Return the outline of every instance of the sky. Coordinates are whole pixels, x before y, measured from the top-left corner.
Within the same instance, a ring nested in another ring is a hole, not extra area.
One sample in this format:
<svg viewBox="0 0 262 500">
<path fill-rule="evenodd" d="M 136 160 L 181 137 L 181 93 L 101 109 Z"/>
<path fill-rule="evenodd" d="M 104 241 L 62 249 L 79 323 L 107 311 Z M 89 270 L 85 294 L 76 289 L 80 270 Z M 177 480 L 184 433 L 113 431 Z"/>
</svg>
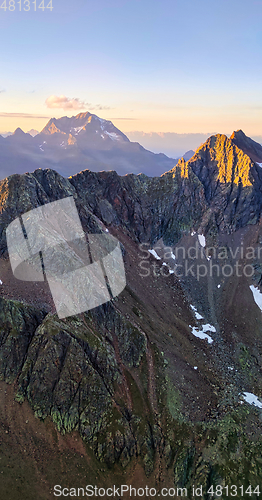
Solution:
<svg viewBox="0 0 262 500">
<path fill-rule="evenodd" d="M 210 135 L 217 132 L 229 134 L 233 131 L 241 128 L 248 136 L 262 136 L 262 31 L 261 27 L 262 11 L 262 0 L 86 0 L 52 0 L 53 10 L 47 8 L 48 0 L 44 2 L 45 10 L 39 9 L 40 1 L 32 2 L 21 0 L 21 12 L 19 1 L 10 2 L 16 9 L 10 12 L 8 0 L 6 10 L 0 7 L 0 132 L 13 131 L 19 126 L 26 131 L 33 128 L 41 131 L 50 117 L 72 116 L 84 111 L 89 111 L 111 121 L 124 133 L 143 138 L 152 138 L 152 145 L 156 133 L 170 138 L 170 134 L 199 134 Z"/>
</svg>

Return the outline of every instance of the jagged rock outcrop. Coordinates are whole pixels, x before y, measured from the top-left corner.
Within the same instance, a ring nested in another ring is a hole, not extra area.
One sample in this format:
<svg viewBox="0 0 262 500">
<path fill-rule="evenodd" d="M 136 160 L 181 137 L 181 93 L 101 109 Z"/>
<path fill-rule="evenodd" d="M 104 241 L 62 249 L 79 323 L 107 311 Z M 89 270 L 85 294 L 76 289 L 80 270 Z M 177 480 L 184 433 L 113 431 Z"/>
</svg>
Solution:
<svg viewBox="0 0 262 500">
<path fill-rule="evenodd" d="M 88 470 L 94 468 L 94 478 L 101 478 L 106 470 L 108 483 L 117 470 L 132 477 L 134 462 L 151 486 L 168 485 L 188 488 L 190 498 L 192 485 L 203 486 L 203 496 L 211 484 L 252 484 L 253 489 L 261 478 L 260 458 L 261 446 L 261 410 L 243 403 L 239 395 L 245 391 L 262 394 L 261 373 L 261 342 L 262 328 L 261 313 L 253 299 L 250 283 L 259 284 L 260 270 L 258 262 L 253 282 L 242 276 L 204 276 L 202 282 L 192 275 L 187 279 L 170 273 L 164 255 L 165 245 L 183 244 L 185 250 L 198 244 L 198 236 L 203 236 L 214 245 L 235 248 L 242 242 L 243 246 L 258 245 L 262 239 L 260 225 L 262 180 L 260 167 L 231 140 L 221 134 L 210 138 L 187 162 L 183 159 L 170 171 L 158 178 L 149 178 L 144 175 L 119 177 L 115 172 L 98 172 L 84 171 L 66 179 L 54 171 L 37 169 L 34 173 L 12 176 L 0 182 L 0 234 L 1 264 L 9 277 L 5 232 L 7 225 L 16 217 L 40 205 L 73 195 L 85 232 L 102 232 L 107 229 L 120 240 L 123 249 L 127 281 L 127 288 L 111 302 L 83 314 L 61 320 L 56 316 L 47 288 L 41 289 L 43 305 L 36 307 L 33 284 L 24 284 L 25 291 L 19 290 L 20 302 L 12 300 L 18 288 L 18 284 L 8 287 L 0 272 L 3 285 L 0 289 L 0 372 L 2 380 L 13 385 L 18 414 L 28 403 L 46 429 L 52 421 L 59 433 L 78 433 L 86 447 Z M 193 335 L 193 328 L 200 332 L 200 325 L 211 329 L 211 343 Z M 161 244 L 158 260 L 146 250 L 156 243 Z M 211 262 L 204 245 L 205 263 Z M 147 263 L 148 273 L 143 273 L 142 261 Z M 5 444 L 7 436 L 0 430 L 0 438 Z M 51 426 L 49 441 L 53 443 Z"/>
<path fill-rule="evenodd" d="M 153 410 L 143 399 L 147 386 L 139 387 L 132 376 L 132 369 L 136 369 L 140 372 L 142 364 L 146 364 L 146 353 L 149 348 L 146 336 L 128 322 L 110 305 L 110 304 L 77 318 L 71 318 L 62 322 L 49 314 L 36 330 L 27 353 L 26 359 L 17 381 L 17 400 L 21 401 L 26 397 L 38 417 L 45 418 L 50 415 L 61 432 L 68 432 L 77 429 L 85 440 L 91 444 L 97 456 L 111 463 L 118 461 L 126 463 L 135 455 L 140 455 L 142 449 L 150 453 L 147 441 L 150 440 L 150 421 L 154 420 Z M 141 402 L 144 408 L 140 407 Z"/>
<path fill-rule="evenodd" d="M 0 303 L 0 308 L 1 338 L 0 343 L 1 347 L 0 352 L 0 379 L 9 382 L 13 382 L 20 373 L 25 361 L 30 344 L 37 328 L 41 323 L 46 315 L 46 311 L 40 311 L 29 306 L 22 304 L 17 301 L 8 301 L 1 298 Z"/>
<path fill-rule="evenodd" d="M 245 134 L 242 130 L 238 130 L 234 132 L 233 133 L 230 138 L 234 144 L 246 154 L 255 162 L 262 162 L 262 146 L 258 143 L 245 135 Z"/>
<path fill-rule="evenodd" d="M 259 221 L 261 209 L 262 181 L 262 173 L 261 168 L 254 163 L 242 150 L 238 148 L 232 140 L 223 135 L 217 135 L 209 138 L 204 145 L 199 147 L 192 159 L 185 163 L 181 160 L 174 169 L 174 171 L 180 170 L 183 177 L 187 177 L 190 170 L 192 170 L 204 187 L 206 201 L 208 205 L 209 212 L 208 217 L 208 224 L 220 229 L 220 230 L 229 232 L 250 223 L 255 223 Z"/>
<path fill-rule="evenodd" d="M 67 196 L 73 195 L 81 211 L 82 218 L 95 215 L 107 225 L 121 225 L 139 241 L 146 241 L 153 243 L 163 236 L 166 242 L 176 243 L 184 231 L 197 226 L 200 220 L 207 219 L 209 225 L 229 232 L 250 223 L 257 223 L 260 217 L 262 193 L 262 171 L 232 140 L 222 135 L 210 137 L 188 162 L 182 158 L 173 169 L 159 178 L 149 178 L 142 174 L 137 176 L 132 174 L 122 177 L 113 172 L 92 172 L 87 170 L 66 179 L 51 170 L 36 170 L 33 174 L 14 175 L 0 182 L 1 209 L 2 213 L 0 222 L 2 234 L 5 226 L 15 213 L 23 213 L 41 204 Z"/>
</svg>

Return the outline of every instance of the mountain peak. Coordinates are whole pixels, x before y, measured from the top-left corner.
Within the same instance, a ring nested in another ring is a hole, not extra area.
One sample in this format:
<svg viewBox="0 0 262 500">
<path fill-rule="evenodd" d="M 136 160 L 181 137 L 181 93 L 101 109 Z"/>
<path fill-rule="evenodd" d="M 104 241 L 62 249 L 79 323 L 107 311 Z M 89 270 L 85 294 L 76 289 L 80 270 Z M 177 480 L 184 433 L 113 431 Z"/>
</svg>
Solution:
<svg viewBox="0 0 262 500">
<path fill-rule="evenodd" d="M 243 129 L 238 129 L 237 131 L 233 131 L 232 135 L 230 137 L 231 141 L 232 140 L 236 138 L 247 139 L 247 137 L 243 131 L 241 130 Z"/>
<path fill-rule="evenodd" d="M 213 185 L 211 192 L 215 192 L 218 180 L 220 184 L 231 184 L 231 186 L 241 183 L 243 187 L 251 186 L 250 172 L 253 165 L 252 159 L 229 138 L 223 134 L 217 134 L 208 138 L 206 142 L 199 147 L 194 155 L 189 161 L 185 162 L 185 160 L 179 162 L 175 168 L 175 171 L 179 170 L 181 173 L 181 177 L 188 177 L 191 169 L 205 185 L 206 189 Z"/>
<path fill-rule="evenodd" d="M 96 115 L 91 115 L 91 113 L 87 111 L 88 112 L 79 113 L 78 115 L 71 117 L 78 120 L 80 120 L 85 119 L 91 117 L 89 116 L 94 116 Z"/>
<path fill-rule="evenodd" d="M 18 143 L 25 144 L 30 143 L 30 142 L 32 138 L 31 134 L 25 133 L 19 126 L 12 134 L 7 136 L 8 143 L 10 140 L 12 144 L 13 142 L 17 144 Z"/>
<path fill-rule="evenodd" d="M 39 131 L 35 129 L 31 129 L 28 131 L 26 132 L 33 137 L 34 137 L 39 134 Z"/>
<path fill-rule="evenodd" d="M 255 162 L 262 162 L 262 146 L 258 143 L 247 136 L 245 134 L 241 129 L 238 130 L 233 132 L 230 138 L 234 144 L 246 154 Z"/>
<path fill-rule="evenodd" d="M 110 147 L 109 144 L 118 141 L 122 143 L 124 142 L 129 143 L 129 139 L 120 130 L 115 127 L 111 121 L 101 118 L 96 115 L 89 112 L 85 112 L 71 117 L 64 116 L 58 119 L 54 118 L 51 118 L 41 133 L 48 135 L 60 134 L 67 135 L 69 140 L 68 145 L 76 144 L 76 140 L 72 141 L 72 137 L 76 137 L 78 144 L 80 140 L 81 147 L 86 147 L 87 144 L 98 145 L 102 149 Z M 61 147 L 61 142 L 58 135 L 51 140 L 58 140 Z"/>
<path fill-rule="evenodd" d="M 15 136 L 21 136 L 25 135 L 25 133 L 19 126 L 12 135 Z"/>
<path fill-rule="evenodd" d="M 57 120 L 55 118 L 51 118 L 47 124 L 43 129 L 41 132 L 42 133 L 49 135 L 51 135 L 55 133 L 65 133 L 58 128 L 56 124 Z"/>
</svg>

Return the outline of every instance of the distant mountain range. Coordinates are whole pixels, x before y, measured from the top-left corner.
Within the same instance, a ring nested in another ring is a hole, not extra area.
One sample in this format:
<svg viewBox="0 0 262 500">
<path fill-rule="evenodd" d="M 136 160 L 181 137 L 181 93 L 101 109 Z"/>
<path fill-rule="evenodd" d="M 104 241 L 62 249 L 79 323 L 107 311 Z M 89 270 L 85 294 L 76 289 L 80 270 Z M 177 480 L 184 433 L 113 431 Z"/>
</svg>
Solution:
<svg viewBox="0 0 262 500">
<path fill-rule="evenodd" d="M 160 176 L 167 171 L 171 170 L 177 163 L 180 158 L 171 158 L 162 153 L 156 154 L 146 149 L 137 142 L 130 141 L 127 136 L 114 126 L 112 122 L 101 118 L 88 112 L 84 112 L 72 117 L 51 118 L 47 124 L 39 134 L 34 128 L 25 133 L 18 127 L 14 133 L 7 132 L 0 137 L 0 179 L 16 173 L 32 172 L 38 168 L 52 168 L 65 177 L 70 176 L 87 169 L 95 172 L 102 171 L 114 170 L 120 175 L 143 173 L 150 177 Z M 250 156 L 252 160 L 258 163 L 262 162 L 262 146 L 246 136 L 242 130 L 232 133 L 231 139 L 237 146 Z M 195 153 L 192 149 L 183 154 L 185 161 L 190 160 Z"/>
<path fill-rule="evenodd" d="M 0 136 L 0 179 L 14 173 L 22 173 L 26 171 L 32 172 L 37 168 L 53 168 L 62 175 L 67 177 L 83 170 L 89 169 L 93 171 L 114 170 L 121 175 L 128 173 L 144 173 L 150 176 L 158 176 L 174 167 L 178 160 L 168 157 L 162 153 L 156 154 L 147 150 L 138 143 L 130 141 L 127 136 L 114 126 L 112 122 L 101 118 L 86 111 L 70 118 L 65 116 L 59 119 L 52 118 L 40 133 L 34 130 L 25 133 L 19 128 L 11 135 L 5 133 L 6 137 Z"/>
<path fill-rule="evenodd" d="M 114 170 L 120 175 L 143 173 L 150 177 L 159 176 L 173 168 L 180 158 L 171 158 L 162 153 L 156 154 L 146 149 L 137 142 L 130 141 L 127 136 L 114 126 L 112 122 L 101 118 L 86 111 L 70 118 L 66 116 L 58 119 L 52 117 L 40 133 L 36 130 L 32 129 L 25 133 L 18 127 L 14 133 L 8 132 L 0 135 L 0 180 L 14 173 L 32 172 L 38 168 L 52 168 L 62 175 L 68 177 L 86 169 L 96 172 Z M 245 152 L 256 162 L 262 162 L 261 145 L 248 137 L 239 129 L 231 135 L 231 140 Z M 188 162 L 196 152 L 191 149 L 184 154 L 183 158 Z"/>
</svg>

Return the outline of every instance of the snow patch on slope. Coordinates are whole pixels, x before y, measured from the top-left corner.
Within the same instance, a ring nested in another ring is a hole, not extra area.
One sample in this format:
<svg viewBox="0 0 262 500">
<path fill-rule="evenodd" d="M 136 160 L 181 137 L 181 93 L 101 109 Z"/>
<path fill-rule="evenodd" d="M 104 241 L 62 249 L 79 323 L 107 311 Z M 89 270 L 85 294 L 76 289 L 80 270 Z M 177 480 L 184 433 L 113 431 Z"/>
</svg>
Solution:
<svg viewBox="0 0 262 500">
<path fill-rule="evenodd" d="M 161 260 L 161 258 L 154 249 L 149 249 L 148 251 L 155 259 L 160 260 Z M 165 262 L 163 262 L 162 266 L 164 266 L 168 268 L 169 274 L 173 274 L 175 273 L 174 269 L 171 269 L 169 265 Z M 175 259 L 175 257 L 173 253 L 172 254 L 172 258 Z"/>
<path fill-rule="evenodd" d="M 255 285 L 251 285 L 250 288 L 251 292 L 252 290 L 254 300 L 257 305 L 260 309 L 262 312 L 262 294 L 259 289 L 260 288 L 253 286 Z"/>
<path fill-rule="evenodd" d="M 198 328 L 199 327 L 192 327 L 190 324 L 189 326 L 192 330 L 192 334 L 196 337 L 205 340 L 207 340 L 209 344 L 213 343 L 213 340 L 211 336 L 206 333 L 207 331 L 210 332 L 216 332 L 216 331 L 215 327 L 209 324 L 205 324 Z"/>
<path fill-rule="evenodd" d="M 74 135 L 78 135 L 82 129 L 83 129 L 85 125 L 81 126 L 83 127 L 74 127 L 70 129 L 70 133 L 74 133 Z"/>
<path fill-rule="evenodd" d="M 103 132 L 110 137 L 113 141 L 119 141 L 120 139 L 119 135 L 118 135 L 114 132 L 111 133 L 107 131 Z"/>
<path fill-rule="evenodd" d="M 154 249 L 149 249 L 148 252 L 152 255 L 158 260 L 162 260 L 161 259 Z"/>
<path fill-rule="evenodd" d="M 204 319 L 202 315 L 198 313 L 198 312 L 195 306 L 191 305 L 190 306 L 191 308 L 194 312 L 196 319 L 199 320 Z"/>
<path fill-rule="evenodd" d="M 252 393 L 248 392 L 244 392 L 243 395 L 243 397 L 246 402 L 259 408 L 262 408 L 262 404 L 259 400 L 257 396 L 256 396 Z"/>
<path fill-rule="evenodd" d="M 202 234 L 200 235 L 198 235 L 198 240 L 201 246 L 204 247 L 206 246 L 206 240 L 204 235 Z"/>
</svg>

